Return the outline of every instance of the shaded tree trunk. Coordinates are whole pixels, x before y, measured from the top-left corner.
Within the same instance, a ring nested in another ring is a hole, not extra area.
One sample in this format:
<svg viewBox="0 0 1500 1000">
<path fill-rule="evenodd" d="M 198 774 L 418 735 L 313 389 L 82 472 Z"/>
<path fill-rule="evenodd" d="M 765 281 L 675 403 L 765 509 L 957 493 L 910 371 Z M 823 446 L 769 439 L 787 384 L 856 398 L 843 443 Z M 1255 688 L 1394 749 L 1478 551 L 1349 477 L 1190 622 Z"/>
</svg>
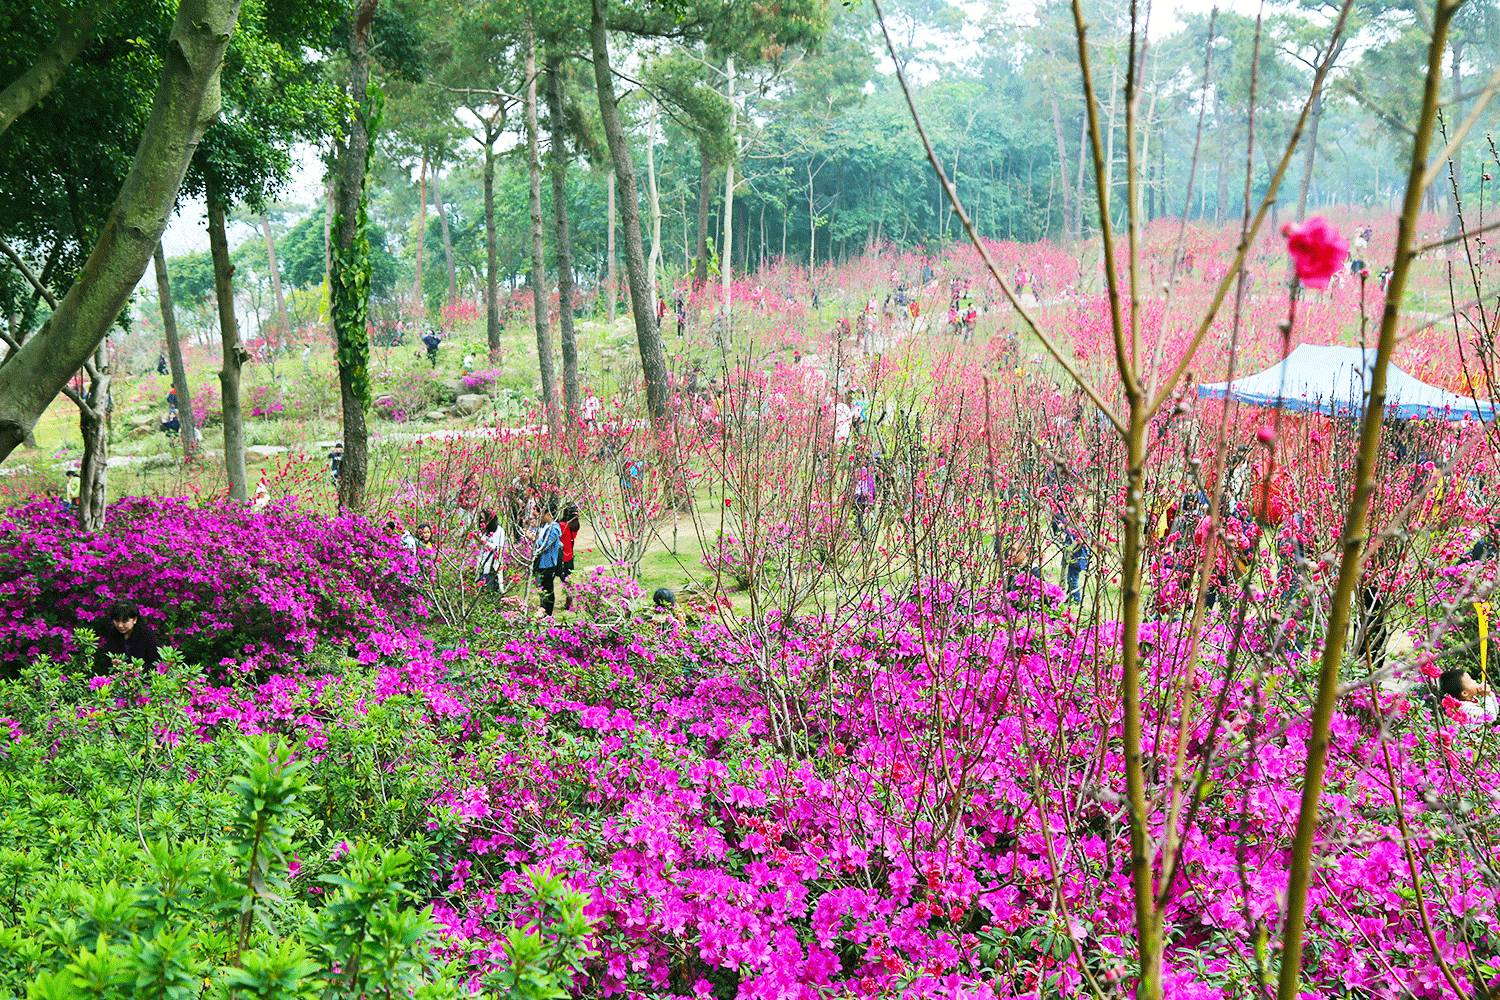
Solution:
<svg viewBox="0 0 1500 1000">
<path fill-rule="evenodd" d="M 1321 88 L 1313 96 L 1306 133 L 1303 139 L 1303 165 L 1295 219 L 1300 222 L 1305 216 L 1315 167 L 1319 129 L 1324 110 L 1324 96 Z M 1342 46 L 1342 39 L 1332 57 L 1335 61 Z"/>
<path fill-rule="evenodd" d="M 89 4 L 75 11 L 62 25 L 58 35 L 29 68 L 0 92 L 0 134 L 4 133 L 14 121 L 44 99 L 52 90 L 65 73 L 70 63 L 80 55 L 93 36 L 94 29 L 104 4 Z"/>
<path fill-rule="evenodd" d="M 707 268 L 712 249 L 709 230 L 709 220 L 713 182 L 712 164 L 706 151 L 700 149 L 700 175 L 698 193 L 697 222 L 697 246 L 693 280 L 694 290 L 700 289 L 706 284 L 708 273 Z"/>
<path fill-rule="evenodd" d="M 661 206 L 655 165 L 654 146 L 658 110 L 654 100 L 650 107 L 646 153 L 646 162 L 648 178 L 648 201 L 651 232 L 651 244 L 648 259 L 649 286 L 652 305 L 654 310 L 659 296 L 659 273 L 661 258 Z"/>
<path fill-rule="evenodd" d="M 368 433 L 366 416 L 369 397 L 367 316 L 369 289 L 369 247 L 366 223 L 365 187 L 371 156 L 369 75 L 370 69 L 369 43 L 378 0 L 360 0 L 354 15 L 349 44 L 349 89 L 356 106 L 338 157 L 335 180 L 336 227 L 333 271 L 330 286 L 330 302 L 337 345 L 344 451 L 338 478 L 339 503 L 342 509 L 361 511 L 365 508 L 368 473 Z"/>
<path fill-rule="evenodd" d="M 726 58 L 727 96 L 730 107 L 729 134 L 732 146 L 725 172 L 725 187 L 723 203 L 723 231 L 722 252 L 720 261 L 722 302 L 726 335 L 729 333 L 732 309 L 733 238 L 733 223 L 736 156 L 738 151 L 737 127 L 738 117 L 735 93 L 736 74 L 734 57 L 731 52 Z"/>
<path fill-rule="evenodd" d="M 1067 151 L 1059 101 L 1054 96 L 1050 101 L 1059 173 L 1059 187 L 1062 201 L 1063 231 L 1065 238 L 1072 238 L 1074 234 L 1074 218 L 1072 192 L 1066 180 Z"/>
<path fill-rule="evenodd" d="M 103 528 L 107 499 L 108 428 L 110 412 L 110 392 L 111 378 L 105 346 L 106 340 L 97 348 L 84 405 L 80 407 L 80 427 L 83 444 L 83 455 L 80 470 L 80 490 L 79 513 L 80 525 L 86 532 L 95 532 Z"/>
<path fill-rule="evenodd" d="M 332 275 L 333 257 L 332 226 L 336 210 L 333 177 L 331 173 L 325 179 L 323 232 L 325 256 L 324 288 L 330 287 Z"/>
<path fill-rule="evenodd" d="M 1075 206 L 1074 239 L 1082 239 L 1085 216 L 1085 166 L 1089 157 L 1088 124 L 1087 115 L 1081 115 L 1082 122 L 1078 144 L 1078 158 L 1074 184 L 1073 202 Z"/>
<path fill-rule="evenodd" d="M 431 184 L 435 208 L 439 219 L 448 281 L 448 303 L 457 301 L 458 293 L 456 265 L 449 223 L 440 187 L 439 171 L 435 164 L 431 178 Z"/>
<path fill-rule="evenodd" d="M 542 399 L 546 410 L 549 432 L 559 433 L 561 424 L 558 418 L 556 380 L 550 330 L 544 248 L 537 100 L 537 80 L 534 30 L 528 19 L 526 38 L 526 74 L 527 84 L 525 96 L 527 164 L 529 184 L 532 273 L 530 277 Z"/>
<path fill-rule="evenodd" d="M 573 312 L 574 293 L 573 282 L 573 262 L 566 191 L 568 161 L 563 104 L 562 58 L 553 52 L 548 59 L 548 106 L 551 147 L 550 171 L 554 204 L 555 253 L 560 301 L 559 311 L 564 403 L 570 427 L 576 422 L 582 404 L 578 373 L 578 364 Z"/>
<path fill-rule="evenodd" d="M 166 226 L 197 141 L 219 109 L 218 74 L 239 10 L 239 0 L 183 0 L 178 9 L 170 40 L 175 57 L 165 62 L 153 105 L 129 173 L 82 271 L 44 327 L 24 344 L 0 370 L 0 462 L 25 440 L 45 409 L 96 350 L 140 280 Z"/>
<path fill-rule="evenodd" d="M 220 373 L 222 422 L 226 469 L 230 499 L 243 501 L 248 499 L 240 391 L 241 369 L 248 356 L 240 342 L 233 292 L 233 271 L 225 228 L 224 208 L 216 190 L 210 185 L 207 196 L 208 233 L 213 264 L 215 292 L 222 348 L 222 360 Z"/>
<path fill-rule="evenodd" d="M 608 50 L 607 33 L 603 6 L 606 0 L 592 0 L 590 32 L 593 65 L 602 121 L 620 191 L 620 213 L 624 239 L 627 276 L 650 417 L 656 423 L 664 422 L 669 412 L 669 391 L 666 359 L 649 292 L 639 213 L 638 195 L 631 154 L 619 114 Z"/>
<path fill-rule="evenodd" d="M 617 312 L 618 288 L 616 242 L 617 211 L 616 206 L 616 177 L 612 169 L 607 177 L 607 261 L 606 286 L 608 297 L 608 318 L 611 323 L 616 319 Z"/>
<path fill-rule="evenodd" d="M 259 223 L 266 248 L 268 261 L 268 269 L 271 281 L 279 331 L 281 335 L 281 344 L 288 343 L 291 330 L 291 325 L 279 269 L 279 264 L 273 236 L 268 217 L 263 213 L 260 217 Z"/>
<path fill-rule="evenodd" d="M 1217 165 L 1216 182 L 1216 201 L 1214 219 L 1216 224 L 1222 222 L 1226 214 L 1228 197 L 1228 185 L 1229 177 L 1224 168 L 1224 162 L 1221 158 Z"/>
<path fill-rule="evenodd" d="M 175 315 L 174 303 L 164 253 L 159 244 L 154 255 L 154 267 L 169 366 L 177 399 L 184 461 L 191 461 L 197 449 L 197 431 Z"/>
<path fill-rule="evenodd" d="M 497 133 L 487 126 L 485 139 L 483 177 L 483 192 L 485 223 L 486 261 L 486 323 L 488 356 L 491 363 L 499 363 L 501 350 L 501 327 L 499 313 L 499 285 L 497 255 L 497 239 L 494 206 L 494 169 L 495 165 L 494 144 Z"/>
</svg>

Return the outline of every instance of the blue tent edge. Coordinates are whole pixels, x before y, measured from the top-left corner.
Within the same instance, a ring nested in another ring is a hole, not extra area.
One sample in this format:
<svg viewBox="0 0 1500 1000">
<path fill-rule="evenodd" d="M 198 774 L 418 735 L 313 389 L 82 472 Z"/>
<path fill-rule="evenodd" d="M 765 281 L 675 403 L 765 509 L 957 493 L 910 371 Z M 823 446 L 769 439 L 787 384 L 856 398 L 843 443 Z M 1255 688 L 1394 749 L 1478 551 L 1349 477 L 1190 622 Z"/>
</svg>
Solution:
<svg viewBox="0 0 1500 1000">
<path fill-rule="evenodd" d="M 1199 398 L 1218 399 L 1232 399 L 1249 405 L 1278 408 L 1292 412 L 1325 412 L 1332 416 L 1356 417 L 1363 414 L 1363 406 L 1342 409 L 1297 398 L 1276 397 L 1253 393 L 1233 392 L 1226 387 L 1198 386 Z M 1461 410 L 1423 405 L 1396 404 L 1387 404 L 1387 414 L 1398 419 L 1428 419 L 1435 418 L 1453 422 L 1469 417 L 1484 421 L 1493 420 L 1496 415 L 1493 408 L 1484 404 L 1471 403 Z"/>
</svg>

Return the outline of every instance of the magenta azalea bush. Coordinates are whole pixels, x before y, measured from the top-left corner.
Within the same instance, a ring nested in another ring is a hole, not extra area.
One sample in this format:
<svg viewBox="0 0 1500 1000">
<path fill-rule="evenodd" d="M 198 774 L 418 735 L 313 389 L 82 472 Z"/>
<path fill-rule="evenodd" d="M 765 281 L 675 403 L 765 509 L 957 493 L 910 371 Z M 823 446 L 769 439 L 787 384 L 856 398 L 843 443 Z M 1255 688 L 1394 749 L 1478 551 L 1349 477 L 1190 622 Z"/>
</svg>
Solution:
<svg viewBox="0 0 1500 1000">
<path fill-rule="evenodd" d="M 269 731 L 286 737 L 350 803 L 359 801 L 365 726 L 385 754 L 382 769 L 403 775 L 442 850 L 424 851 L 418 887 L 437 927 L 425 940 L 471 989 L 509 965 L 508 937 L 536 916 L 532 872 L 546 869 L 587 899 L 586 960 L 570 991 L 587 996 L 1028 998 L 1090 996 L 1089 979 L 1123 997 L 1134 961 L 1117 672 L 1092 654 L 1117 642 L 1117 624 L 1087 626 L 1048 606 L 1055 590 L 1026 577 L 1010 592 L 959 592 L 941 584 L 864 607 L 854 621 L 768 620 L 750 636 L 716 623 L 692 631 L 670 620 L 537 626 L 526 616 L 443 637 L 408 625 L 352 629 L 350 609 L 304 621 L 306 637 L 346 641 L 351 654 L 340 675 L 309 668 L 220 684 L 189 677 L 180 703 L 159 706 L 161 752 Z M 1356 691 L 1335 717 L 1327 812 L 1311 906 L 1308 994 L 1435 1000 L 1447 987 L 1421 937 L 1424 918 L 1445 961 L 1484 982 L 1497 979 L 1496 879 L 1458 837 L 1487 842 L 1495 831 L 1495 767 L 1479 727 L 1427 711 L 1412 697 Z M 1148 705 L 1146 766 L 1166 769 L 1181 748 L 1196 767 L 1182 867 L 1164 888 L 1169 997 L 1233 1000 L 1254 994 L 1257 942 L 1277 930 L 1308 729 L 1292 698 L 1303 664 L 1288 657 L 1273 681 L 1236 673 L 1221 650 L 1235 644 L 1222 624 L 1210 629 L 1199 674 L 1200 702 L 1225 706 L 1222 733 L 1199 719 L 1179 731 L 1173 698 Z M 372 543 L 355 521 L 314 525 L 293 511 L 254 516 L 139 501 L 116 513 L 99 566 L 139 568 L 175 582 L 220 561 L 257 565 L 284 607 L 313 597 L 308 580 L 332 580 L 317 547 L 347 530 Z M 1180 625 L 1154 622 L 1144 631 L 1157 691 L 1185 651 Z M 100 705 L 80 706 L 94 727 L 141 704 L 125 675 Z M 29 746 L 44 718 L 9 707 L 0 741 Z M 20 523 L 62 529 L 45 506 L 20 510 L 4 530 L 27 540 Z M 176 569 L 155 550 L 171 530 L 196 543 Z M 67 560 L 97 578 L 75 537 Z M 295 893 L 322 891 L 291 871 Z M 257 563 L 265 546 L 286 557 Z"/>
<path fill-rule="evenodd" d="M 128 498 L 110 507 L 104 531 L 87 535 L 56 501 L 40 500 L 5 511 L 0 527 L 0 666 L 15 668 L 44 653 L 61 658 L 75 652 L 74 628 L 96 627 L 113 601 L 133 601 L 162 642 L 176 647 L 190 660 L 213 665 L 228 657 L 249 665 L 279 664 L 311 651 L 320 638 L 338 642 L 409 615 L 412 599 L 402 581 L 407 556 L 396 540 L 384 537 L 359 518 L 325 519 L 287 504 L 256 513 L 238 505 L 196 506 L 182 499 Z"/>
<path fill-rule="evenodd" d="M 461 380 L 465 391 L 471 393 L 484 393 L 488 392 L 499 384 L 504 372 L 497 368 L 479 370 L 463 375 Z"/>
</svg>

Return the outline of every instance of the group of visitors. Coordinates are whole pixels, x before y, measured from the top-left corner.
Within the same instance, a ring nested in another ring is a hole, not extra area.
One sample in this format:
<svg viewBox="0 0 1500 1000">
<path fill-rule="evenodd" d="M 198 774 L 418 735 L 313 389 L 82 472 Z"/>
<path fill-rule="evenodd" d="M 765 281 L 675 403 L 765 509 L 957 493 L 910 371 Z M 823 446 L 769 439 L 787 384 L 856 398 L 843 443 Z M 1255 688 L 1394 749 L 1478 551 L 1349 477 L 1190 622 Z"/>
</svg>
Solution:
<svg viewBox="0 0 1500 1000">
<path fill-rule="evenodd" d="M 528 553 L 529 573 L 539 592 L 541 612 L 549 616 L 554 613 L 558 585 L 563 591 L 563 610 L 570 610 L 574 599 L 568 582 L 574 568 L 574 546 L 582 526 L 578 504 L 563 500 L 560 479 L 550 457 L 534 470 L 530 463 L 522 465 L 503 491 L 500 510 L 480 507 L 470 515 L 463 533 L 473 541 L 475 581 L 489 591 L 500 591 L 507 561 Z M 417 559 L 419 572 L 437 571 L 440 540 L 431 522 L 418 523 L 414 529 L 404 530 L 394 521 L 388 521 L 386 530 L 393 535 L 399 532 L 402 546 Z M 459 551 L 467 552 L 470 546 L 461 546 Z"/>
</svg>

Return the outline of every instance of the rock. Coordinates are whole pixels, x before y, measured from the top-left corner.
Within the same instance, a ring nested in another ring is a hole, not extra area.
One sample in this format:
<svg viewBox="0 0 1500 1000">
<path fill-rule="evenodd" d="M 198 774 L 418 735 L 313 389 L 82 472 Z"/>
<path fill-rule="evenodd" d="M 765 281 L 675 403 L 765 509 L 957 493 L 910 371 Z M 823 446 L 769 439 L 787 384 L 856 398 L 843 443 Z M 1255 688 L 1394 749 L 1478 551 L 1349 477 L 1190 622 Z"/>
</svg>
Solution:
<svg viewBox="0 0 1500 1000">
<path fill-rule="evenodd" d="M 481 394 L 464 393 L 457 396 L 455 408 L 458 413 L 465 416 L 477 414 L 489 404 L 489 397 Z"/>
<path fill-rule="evenodd" d="M 435 410 L 429 410 L 424 413 L 424 418 L 429 421 L 438 422 L 446 419 L 447 415 L 443 411 Z"/>
<path fill-rule="evenodd" d="M 287 447 L 271 445 L 251 445 L 246 447 L 245 452 L 246 461 L 261 463 L 268 462 L 288 451 Z"/>
<path fill-rule="evenodd" d="M 461 378 L 456 378 L 443 379 L 441 384 L 446 391 L 448 396 L 456 400 L 466 393 L 466 389 Z"/>
</svg>

